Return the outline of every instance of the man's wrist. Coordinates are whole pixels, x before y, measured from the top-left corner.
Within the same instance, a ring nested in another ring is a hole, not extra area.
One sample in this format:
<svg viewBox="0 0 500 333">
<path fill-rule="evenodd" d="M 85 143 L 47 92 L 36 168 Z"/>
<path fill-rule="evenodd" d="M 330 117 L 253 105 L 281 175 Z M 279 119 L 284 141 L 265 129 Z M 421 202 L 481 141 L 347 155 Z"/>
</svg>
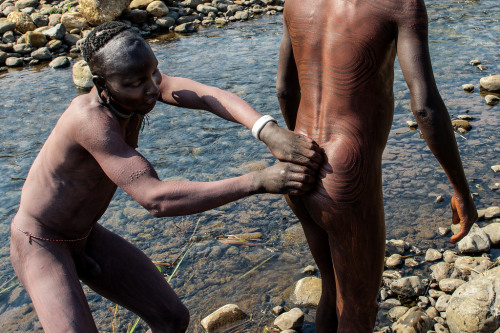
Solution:
<svg viewBox="0 0 500 333">
<path fill-rule="evenodd" d="M 272 136 L 276 134 L 276 132 L 280 130 L 281 129 L 277 123 L 273 122 L 268 122 L 262 129 L 260 133 L 260 140 L 266 144 L 267 145 L 271 144 L 270 143 L 270 139 L 272 142 Z"/>
<path fill-rule="evenodd" d="M 266 115 L 258 119 L 254 124 L 252 128 L 252 134 L 255 138 L 259 140 L 264 141 L 262 138 L 262 133 L 263 129 L 269 126 L 269 124 L 273 124 L 271 123 L 277 124 L 277 122 L 272 116 Z"/>
</svg>

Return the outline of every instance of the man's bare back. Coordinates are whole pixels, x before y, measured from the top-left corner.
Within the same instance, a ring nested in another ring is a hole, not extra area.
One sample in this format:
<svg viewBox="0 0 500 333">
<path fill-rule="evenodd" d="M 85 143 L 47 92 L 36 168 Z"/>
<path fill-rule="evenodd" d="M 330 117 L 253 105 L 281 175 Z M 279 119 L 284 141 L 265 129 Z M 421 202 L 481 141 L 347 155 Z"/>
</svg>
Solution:
<svg viewBox="0 0 500 333">
<path fill-rule="evenodd" d="M 121 188 L 153 215 L 157 217 L 193 214 L 217 207 L 255 193 L 281 193 L 302 194 L 312 188 L 315 171 L 322 160 L 320 150 L 312 140 L 280 128 L 273 121 L 268 121 L 236 95 L 187 79 L 164 75 L 158 69 L 158 62 L 148 44 L 128 26 L 114 22 L 95 28 L 84 44 L 84 52 L 94 77 L 95 88 L 88 94 L 75 98 L 61 117 L 32 165 L 22 191 L 20 207 L 12 222 L 11 235 L 11 260 L 17 275 L 29 294 L 45 332 L 98 332 L 79 280 L 103 296 L 133 311 L 146 321 L 153 332 L 185 332 L 189 321 L 189 312 L 153 264 L 139 249 L 97 223 L 109 204 L 117 188 Z M 279 163 L 266 169 L 237 177 L 211 182 L 162 182 L 153 167 L 136 149 L 143 119 L 154 107 L 157 101 L 188 108 L 208 110 L 220 117 L 243 125 L 261 131 L 256 136 L 267 144 L 273 154 L 279 159 L 296 163 Z"/>
<path fill-rule="evenodd" d="M 320 180 L 313 191 L 300 198 L 287 197 L 288 202 L 301 221 L 311 250 L 321 272 L 323 292 L 317 313 L 316 328 L 318 332 L 373 332 L 377 310 L 377 297 L 383 269 L 385 238 L 385 226 L 383 210 L 381 158 L 392 123 L 394 107 L 393 84 L 395 58 L 397 54 L 411 93 L 412 109 L 427 143 L 445 170 L 455 191 L 452 201 L 454 223 L 461 223 L 461 232 L 452 239 L 454 243 L 466 234 L 477 217 L 462 167 L 448 114 L 436 88 L 432 73 L 427 43 L 427 18 L 424 3 L 420 0 L 288 0 L 285 6 L 283 39 L 281 48 L 277 87 L 281 108 L 289 128 L 312 138 L 325 150 L 325 160 L 320 169 Z"/>
</svg>

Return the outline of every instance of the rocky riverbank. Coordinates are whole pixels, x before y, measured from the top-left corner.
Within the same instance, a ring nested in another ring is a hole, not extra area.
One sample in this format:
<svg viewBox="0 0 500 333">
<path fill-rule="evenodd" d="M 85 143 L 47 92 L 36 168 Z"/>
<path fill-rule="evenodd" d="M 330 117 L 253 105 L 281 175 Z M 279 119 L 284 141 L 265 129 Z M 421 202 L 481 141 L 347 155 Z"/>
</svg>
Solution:
<svg viewBox="0 0 500 333">
<path fill-rule="evenodd" d="M 379 332 L 448 333 L 473 333 L 477 332 L 492 333 L 500 333 L 500 258 L 489 250 L 500 248 L 500 207 L 493 206 L 478 211 L 480 220 L 466 237 L 458 243 L 458 251 L 431 248 L 423 251 L 402 240 L 387 240 L 386 245 L 386 259 L 382 285 L 379 294 L 379 321 L 384 322 L 390 321 L 394 324 L 382 328 Z M 277 318 L 265 328 L 264 332 L 292 333 L 301 331 L 304 321 L 304 313 L 318 306 L 321 293 L 321 280 L 315 267 L 309 266 L 302 270 L 303 277 L 292 287 L 292 293 L 285 302 L 286 306 L 276 305 L 271 311 Z M 208 333 L 249 318 L 236 304 L 228 304 L 209 315 L 200 322 Z M 459 226 L 453 225 L 449 228 L 440 228 L 435 231 L 443 237 L 449 237 L 450 232 L 458 232 Z"/>
<path fill-rule="evenodd" d="M 107 21 L 118 20 L 137 28 L 142 36 L 147 38 L 166 33 L 192 33 L 204 26 L 223 26 L 234 21 L 247 20 L 261 14 L 274 15 L 283 10 L 284 0 L 186 0 L 182 1 L 172 0 L 157 1 L 151 0 L 111 0 L 107 1 L 89 0 L 0 0 L 0 72 L 12 68 L 37 65 L 46 61 L 52 68 L 63 68 L 71 65 L 70 60 L 80 56 L 80 47 L 83 40 L 94 27 Z"/>
</svg>

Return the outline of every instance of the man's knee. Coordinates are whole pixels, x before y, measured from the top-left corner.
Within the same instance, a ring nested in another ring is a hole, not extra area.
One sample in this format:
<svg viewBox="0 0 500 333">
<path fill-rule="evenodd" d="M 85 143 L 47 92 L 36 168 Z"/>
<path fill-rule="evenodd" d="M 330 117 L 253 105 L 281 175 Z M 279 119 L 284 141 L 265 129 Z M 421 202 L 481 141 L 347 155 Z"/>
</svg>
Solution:
<svg viewBox="0 0 500 333">
<path fill-rule="evenodd" d="M 190 318 L 189 310 L 181 303 L 175 309 L 168 311 L 168 314 L 163 313 L 162 318 L 156 318 L 156 320 L 152 320 L 148 323 L 153 333 L 159 332 L 178 333 L 182 333 L 186 332 L 189 324 Z"/>
</svg>

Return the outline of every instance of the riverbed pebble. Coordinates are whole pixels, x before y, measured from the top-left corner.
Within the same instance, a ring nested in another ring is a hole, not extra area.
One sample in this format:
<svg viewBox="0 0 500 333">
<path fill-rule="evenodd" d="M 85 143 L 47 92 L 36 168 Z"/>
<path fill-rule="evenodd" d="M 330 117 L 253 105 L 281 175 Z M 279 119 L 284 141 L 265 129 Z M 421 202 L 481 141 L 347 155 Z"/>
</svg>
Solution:
<svg viewBox="0 0 500 333">
<path fill-rule="evenodd" d="M 443 256 L 442 253 L 435 249 L 431 249 L 433 248 L 426 250 L 425 259 L 425 261 L 429 262 L 433 262 L 442 259 Z"/>
<path fill-rule="evenodd" d="M 495 95 L 489 94 L 484 97 L 485 101 L 486 104 L 491 106 L 496 105 L 500 102 L 500 97 L 499 97 Z"/>
<path fill-rule="evenodd" d="M 489 75 L 491 76 L 487 76 L 480 79 L 480 83 L 481 87 L 488 91 L 494 92 L 496 91 L 500 91 L 500 75 Z"/>
<path fill-rule="evenodd" d="M 69 67 L 71 63 L 70 63 L 69 59 L 65 56 L 59 56 L 51 61 L 49 64 L 50 67 L 56 69 Z"/>
<path fill-rule="evenodd" d="M 473 92 L 474 90 L 474 85 L 472 84 L 463 84 L 462 87 L 463 90 L 467 92 Z"/>
<path fill-rule="evenodd" d="M 321 295 L 321 279 L 316 277 L 306 277 L 301 279 L 296 283 L 292 296 L 293 301 L 295 305 L 308 306 L 318 306 Z"/>
<path fill-rule="evenodd" d="M 393 324 L 392 329 L 395 332 L 427 332 L 433 328 L 434 324 L 433 320 L 421 309 L 417 307 L 413 307 L 406 312 L 397 322 Z"/>
<path fill-rule="evenodd" d="M 290 329 L 297 330 L 301 330 L 304 320 L 304 314 L 300 308 L 294 308 L 289 311 L 284 313 L 277 317 L 274 321 L 274 326 L 278 327 L 281 330 L 286 330 Z"/>
<path fill-rule="evenodd" d="M 246 318 L 248 316 L 235 304 L 227 304 L 217 310 L 201 320 L 201 326 L 208 332 L 212 332 L 222 327 Z"/>
</svg>

